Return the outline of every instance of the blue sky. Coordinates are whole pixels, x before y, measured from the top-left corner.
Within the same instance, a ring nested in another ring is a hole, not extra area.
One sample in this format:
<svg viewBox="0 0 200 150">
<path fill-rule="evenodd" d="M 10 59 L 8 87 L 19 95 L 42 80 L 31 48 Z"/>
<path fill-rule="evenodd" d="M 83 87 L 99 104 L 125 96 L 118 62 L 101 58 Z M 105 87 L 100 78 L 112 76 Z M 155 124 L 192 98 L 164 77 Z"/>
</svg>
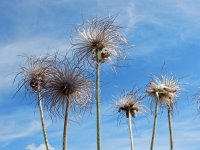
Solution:
<svg viewBox="0 0 200 150">
<path fill-rule="evenodd" d="M 130 150 L 128 130 L 125 119 L 120 125 L 117 125 L 117 115 L 113 113 L 111 104 L 114 97 L 119 96 L 123 89 L 130 89 L 135 86 L 144 87 L 149 83 L 151 74 L 160 74 L 163 63 L 165 62 L 168 73 L 173 73 L 180 77 L 185 84 L 184 89 L 179 98 L 177 110 L 173 118 L 175 150 L 200 150 L 200 119 L 197 114 L 196 107 L 192 102 L 191 96 L 199 90 L 200 82 L 199 75 L 200 57 L 200 15 L 199 11 L 200 7 L 200 1 L 196 0 L 120 0 L 83 0 L 14 0 L 10 1 L 6 0 L 0 0 L 0 6 L 0 98 L 0 150 L 45 150 L 44 148 L 41 127 L 38 110 L 30 101 L 20 94 L 13 98 L 16 88 L 12 83 L 15 74 L 19 69 L 19 65 L 23 63 L 23 59 L 17 55 L 25 54 L 37 56 L 52 52 L 59 50 L 64 53 L 70 46 L 69 37 L 77 34 L 74 31 L 74 25 L 81 23 L 83 18 L 87 18 L 97 15 L 104 17 L 114 14 L 119 14 L 117 20 L 119 24 L 128 27 L 123 31 L 127 39 L 135 46 L 127 51 L 131 59 L 128 63 L 127 67 L 117 68 L 115 73 L 110 66 L 103 66 L 101 79 L 102 87 L 101 115 L 102 131 L 102 150 Z M 87 114 L 81 119 L 79 124 L 70 121 L 69 130 L 69 150 L 94 150 L 96 146 L 95 111 L 95 107 L 93 107 L 93 114 Z M 134 122 L 134 138 L 135 148 L 139 150 L 144 150 L 149 149 L 152 130 L 153 116 L 149 114 L 148 119 L 139 115 Z M 169 139 L 167 117 L 166 111 L 159 115 L 158 121 L 155 150 L 169 150 Z M 53 150 L 61 150 L 62 136 L 63 120 L 59 119 L 51 121 L 46 114 L 49 141 Z M 147 99 L 145 103 L 149 103 Z"/>
</svg>

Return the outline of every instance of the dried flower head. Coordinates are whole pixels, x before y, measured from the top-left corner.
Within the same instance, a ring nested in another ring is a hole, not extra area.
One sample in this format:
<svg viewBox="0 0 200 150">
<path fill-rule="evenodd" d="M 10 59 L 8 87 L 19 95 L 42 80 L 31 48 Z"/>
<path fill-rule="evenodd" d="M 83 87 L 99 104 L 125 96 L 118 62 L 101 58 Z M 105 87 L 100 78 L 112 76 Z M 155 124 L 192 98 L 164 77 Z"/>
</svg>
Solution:
<svg viewBox="0 0 200 150">
<path fill-rule="evenodd" d="M 96 17 L 90 20 L 88 24 L 84 23 L 80 26 L 77 29 L 77 30 L 79 34 L 78 38 L 74 39 L 72 43 L 76 51 L 76 54 L 82 59 L 84 59 L 91 63 L 91 60 L 96 60 L 96 51 L 98 51 L 99 57 L 99 62 L 104 62 L 112 57 L 116 57 L 118 58 L 122 57 L 122 46 L 127 44 L 128 43 L 126 39 L 120 34 L 120 29 L 123 28 L 115 24 L 115 18 L 117 17 L 112 16 L 110 17 L 104 18 Z"/>
<path fill-rule="evenodd" d="M 70 101 L 70 106 L 74 112 L 78 106 L 78 108 L 80 108 L 87 105 L 88 103 L 92 102 L 92 90 L 93 84 L 84 73 L 84 69 L 80 66 L 79 61 L 75 61 L 74 59 L 68 61 L 66 57 L 65 60 L 66 61 L 62 61 L 54 60 L 57 61 L 52 63 L 56 64 L 53 69 L 50 71 L 52 71 L 52 75 L 49 79 L 47 84 L 46 84 L 44 93 L 43 94 L 45 97 L 44 101 L 45 105 L 45 107 L 51 114 L 56 115 L 62 116 L 64 115 L 65 107 L 67 101 Z"/>
<path fill-rule="evenodd" d="M 20 79 L 18 82 L 18 90 L 19 92 L 21 88 L 24 87 L 26 92 L 34 93 L 37 92 L 38 86 L 39 83 L 42 90 L 43 89 L 46 83 L 47 79 L 50 74 L 50 65 L 48 61 L 48 56 L 41 57 L 37 58 L 32 56 L 30 57 L 25 57 L 27 58 L 26 65 L 25 67 L 21 67 L 21 71 L 16 75 L 14 82 L 15 82 L 16 78 L 20 77 Z"/>
<path fill-rule="evenodd" d="M 118 102 L 116 102 L 115 107 L 118 111 L 119 112 L 121 117 L 126 116 L 128 119 L 129 117 L 129 111 L 131 115 L 131 117 L 135 118 L 138 113 L 142 113 L 146 112 L 146 108 L 145 106 L 141 104 L 141 102 L 144 98 L 145 96 L 141 93 L 140 89 L 136 89 L 136 88 L 128 92 L 125 91 Z"/>
<path fill-rule="evenodd" d="M 161 106 L 165 106 L 170 109 L 173 109 L 175 104 L 178 97 L 178 95 L 181 89 L 181 85 L 179 83 L 178 79 L 174 76 L 172 75 L 171 77 L 164 75 L 162 75 L 159 77 L 154 76 L 152 82 L 149 83 L 149 85 L 150 89 L 147 89 L 147 93 L 151 96 L 152 96 L 154 100 L 158 98 L 156 97 L 159 97 L 159 102 Z"/>
</svg>

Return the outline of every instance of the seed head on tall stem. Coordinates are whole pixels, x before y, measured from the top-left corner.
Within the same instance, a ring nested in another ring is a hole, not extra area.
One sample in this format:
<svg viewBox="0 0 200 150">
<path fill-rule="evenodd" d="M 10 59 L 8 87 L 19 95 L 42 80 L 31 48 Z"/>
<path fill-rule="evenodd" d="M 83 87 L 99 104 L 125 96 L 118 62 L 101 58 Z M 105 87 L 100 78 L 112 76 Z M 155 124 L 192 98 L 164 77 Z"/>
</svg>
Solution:
<svg viewBox="0 0 200 150">
<path fill-rule="evenodd" d="M 132 118 L 135 118 L 139 113 L 144 114 L 147 110 L 146 108 L 141 102 L 144 98 L 145 97 L 144 94 L 142 94 L 140 89 L 135 88 L 135 89 L 132 90 L 128 92 L 124 92 L 122 96 L 120 98 L 118 102 L 116 102 L 115 107 L 115 108 L 119 113 L 119 120 L 120 118 L 125 116 L 128 120 L 128 126 L 130 134 L 130 137 L 131 149 L 134 150 L 133 138 L 132 129 L 132 122 L 131 124 Z"/>
<path fill-rule="evenodd" d="M 30 93 L 36 95 L 37 95 L 37 101 L 40 112 L 40 116 L 43 132 L 44 139 L 45 143 L 46 149 L 49 150 L 49 146 L 48 141 L 45 124 L 43 111 L 42 106 L 41 91 L 42 93 L 46 85 L 48 77 L 50 76 L 50 67 L 48 59 L 48 55 L 44 57 L 37 58 L 33 57 L 27 57 L 26 65 L 25 67 L 21 67 L 21 71 L 16 75 L 14 82 L 15 82 L 17 78 L 21 78 L 20 79 L 18 82 L 18 93 L 23 87 L 25 91 L 25 94 Z"/>
<path fill-rule="evenodd" d="M 156 77 L 156 76 L 153 77 L 153 81 L 149 83 L 149 85 L 150 89 L 147 89 L 147 93 L 152 97 L 153 102 L 155 102 L 155 108 L 154 121 L 152 137 L 151 144 L 151 148 L 149 149 L 153 150 L 154 141 L 156 129 L 157 117 L 158 110 L 158 106 L 159 104 L 162 109 L 163 107 L 167 108 L 168 112 L 168 118 L 170 137 L 170 149 L 173 150 L 174 145 L 173 144 L 172 122 L 171 117 L 173 111 L 175 107 L 177 98 L 178 98 L 178 95 L 181 89 L 181 85 L 179 83 L 178 79 L 174 76 L 173 75 L 171 76 L 161 75 L 160 77 Z"/>
<path fill-rule="evenodd" d="M 77 27 L 78 37 L 73 39 L 72 42 L 73 47 L 78 58 L 80 58 L 85 63 L 90 65 L 88 66 L 92 66 L 96 65 L 96 94 L 97 126 L 97 149 L 100 150 L 101 148 L 101 141 L 100 136 L 101 138 L 100 132 L 101 134 L 100 127 L 100 70 L 101 64 L 107 61 L 108 61 L 113 64 L 112 57 L 121 59 L 124 58 L 123 46 L 129 43 L 127 41 L 124 37 L 120 32 L 121 27 L 115 24 L 115 16 L 111 16 L 111 17 L 102 18 L 98 17 L 95 17 L 90 20 L 86 24 L 85 22 L 81 25 Z"/>
<path fill-rule="evenodd" d="M 45 107 L 50 113 L 51 114 L 60 116 L 64 116 L 64 120 L 63 141 L 63 150 L 67 150 L 67 132 L 70 109 L 73 113 L 77 113 L 78 110 L 81 111 L 85 110 L 88 105 L 88 104 L 92 102 L 92 98 L 93 82 L 85 75 L 83 67 L 80 65 L 80 61 L 74 57 L 71 58 L 73 59 L 65 58 L 65 60 L 60 61 L 56 58 L 53 62 L 52 76 L 49 79 L 47 84 L 46 85 L 44 93 L 45 99 Z"/>
</svg>

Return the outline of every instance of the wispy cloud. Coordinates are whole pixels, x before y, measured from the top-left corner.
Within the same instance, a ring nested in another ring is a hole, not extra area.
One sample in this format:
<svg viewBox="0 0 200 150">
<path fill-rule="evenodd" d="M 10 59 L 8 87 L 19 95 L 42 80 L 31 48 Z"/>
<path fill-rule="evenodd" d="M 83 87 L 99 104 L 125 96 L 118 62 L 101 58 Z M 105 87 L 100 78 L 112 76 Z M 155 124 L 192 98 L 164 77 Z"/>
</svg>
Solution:
<svg viewBox="0 0 200 150">
<path fill-rule="evenodd" d="M 40 144 L 38 147 L 33 144 L 31 144 L 27 146 L 26 149 L 27 150 L 46 150 L 46 148 L 44 144 Z M 56 150 L 51 146 L 50 146 L 50 150 Z"/>
<path fill-rule="evenodd" d="M 41 125 L 40 122 L 36 121 L 32 121 L 27 125 L 25 126 L 27 126 L 24 130 L 24 125 L 22 128 L 21 124 L 17 125 L 14 123 L 7 123 L 9 122 L 5 123 L 8 125 L 2 124 L 0 125 L 2 129 L 1 131 L 0 138 L 0 142 L 10 141 L 16 139 L 20 138 L 25 137 L 31 136 L 37 132 L 41 129 Z"/>
<path fill-rule="evenodd" d="M 3 114 L 1 116 L 0 129 L 1 127 L 0 134 L 0 144 L 1 142 L 4 143 L 9 142 L 22 138 L 28 137 L 35 136 L 36 133 L 41 132 L 42 132 L 40 119 L 39 116 L 39 112 L 33 107 L 30 108 L 30 106 L 23 106 L 23 103 L 22 106 L 17 108 L 13 107 L 11 112 Z M 50 124 L 47 120 L 46 126 L 48 127 L 49 123 Z M 35 118 L 34 115 L 34 109 L 35 111 Z M 20 102 L 19 100 L 16 101 Z"/>
</svg>

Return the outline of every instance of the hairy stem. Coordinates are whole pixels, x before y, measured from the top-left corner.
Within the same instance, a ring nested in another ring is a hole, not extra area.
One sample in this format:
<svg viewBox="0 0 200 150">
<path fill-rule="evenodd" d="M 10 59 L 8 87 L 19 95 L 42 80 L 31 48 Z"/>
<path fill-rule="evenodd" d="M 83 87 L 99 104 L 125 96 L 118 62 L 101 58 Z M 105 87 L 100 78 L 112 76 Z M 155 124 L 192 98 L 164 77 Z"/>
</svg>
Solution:
<svg viewBox="0 0 200 150">
<path fill-rule="evenodd" d="M 156 94 L 156 98 L 157 96 L 156 101 L 155 110 L 154 115 L 154 119 L 153 130 L 152 134 L 151 145 L 150 150 L 153 150 L 154 144 L 154 142 L 156 131 L 157 122 L 158 108 L 159 96 L 157 92 Z"/>
<path fill-rule="evenodd" d="M 44 139 L 46 148 L 46 150 L 50 150 L 49 146 L 48 141 L 46 130 L 46 128 L 45 124 L 43 111 L 41 99 L 40 90 L 40 83 L 38 82 L 37 92 L 38 102 L 39 109 L 40 113 L 40 116 L 42 127 Z"/>
<path fill-rule="evenodd" d="M 132 118 L 131 113 L 129 109 L 128 121 L 128 125 L 130 136 L 130 138 L 131 150 L 134 150 L 133 137 L 132 129 L 132 125 L 131 118 L 132 120 L 131 116 Z"/>
<path fill-rule="evenodd" d="M 100 132 L 101 134 L 100 129 L 100 69 L 99 54 L 99 50 L 96 50 L 96 106 L 97 122 L 97 150 L 100 150 L 101 148 L 101 139 Z"/>
<path fill-rule="evenodd" d="M 68 96 L 66 99 L 66 105 L 65 116 L 64 121 L 63 136 L 63 150 L 67 150 L 67 134 L 68 124 L 69 114 L 70 102 Z"/>
<path fill-rule="evenodd" d="M 171 111 L 170 107 L 169 109 L 168 107 L 168 121 L 169 125 L 170 139 L 170 150 L 173 150 L 174 149 L 173 138 L 172 124 Z"/>
</svg>

